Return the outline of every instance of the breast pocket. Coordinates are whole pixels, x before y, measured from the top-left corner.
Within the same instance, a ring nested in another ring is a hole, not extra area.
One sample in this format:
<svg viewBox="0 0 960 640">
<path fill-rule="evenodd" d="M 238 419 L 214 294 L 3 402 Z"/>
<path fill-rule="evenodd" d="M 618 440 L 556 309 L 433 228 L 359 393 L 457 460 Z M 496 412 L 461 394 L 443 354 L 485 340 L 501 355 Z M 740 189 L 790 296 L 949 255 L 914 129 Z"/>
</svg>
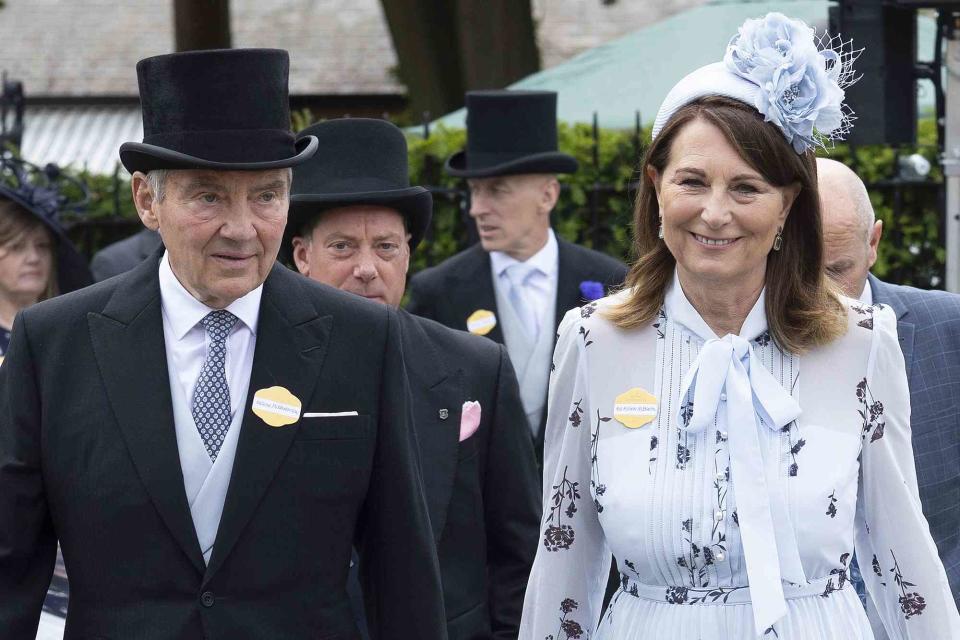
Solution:
<svg viewBox="0 0 960 640">
<path fill-rule="evenodd" d="M 364 494 L 373 464 L 376 440 L 371 417 L 364 415 L 309 418 L 302 418 L 288 457 L 292 477 L 301 478 L 297 482 L 298 491 L 328 503 L 359 500 Z M 302 478 L 309 478 L 310 482 L 302 482 Z"/>
<path fill-rule="evenodd" d="M 370 416 L 366 415 L 353 415 L 351 416 L 337 416 L 301 418 L 296 439 L 300 441 L 314 441 L 367 439 L 371 437 L 372 431 Z"/>
</svg>

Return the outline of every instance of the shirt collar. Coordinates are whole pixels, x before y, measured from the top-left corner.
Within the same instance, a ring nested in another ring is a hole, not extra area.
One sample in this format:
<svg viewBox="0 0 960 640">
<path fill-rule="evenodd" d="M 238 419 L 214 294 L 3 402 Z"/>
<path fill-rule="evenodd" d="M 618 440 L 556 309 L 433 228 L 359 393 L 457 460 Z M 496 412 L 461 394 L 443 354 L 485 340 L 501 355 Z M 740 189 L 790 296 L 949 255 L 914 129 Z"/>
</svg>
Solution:
<svg viewBox="0 0 960 640">
<path fill-rule="evenodd" d="M 553 276 L 557 272 L 558 256 L 558 244 L 553 230 L 548 228 L 548 237 L 545 246 L 524 262 L 529 266 L 535 268 L 549 277 Z M 500 277 L 506 269 L 519 261 L 503 252 L 493 251 L 490 254 L 491 263 L 495 274 Z"/>
<path fill-rule="evenodd" d="M 664 310 L 668 317 L 684 326 L 705 341 L 719 338 L 707 324 L 689 301 L 683 291 L 680 282 L 677 270 L 675 268 L 672 282 L 669 286 L 665 295 Z M 749 341 L 759 336 L 768 328 L 765 309 L 765 287 L 744 322 L 739 335 Z"/>
<path fill-rule="evenodd" d="M 159 280 L 162 309 L 176 340 L 180 340 L 207 315 L 214 310 L 196 299 L 184 288 L 171 269 L 167 252 L 165 251 L 159 266 Z M 255 334 L 258 320 L 263 284 L 229 304 L 225 309 L 235 316 Z"/>
<path fill-rule="evenodd" d="M 868 278 L 865 282 L 863 290 L 859 297 L 859 301 L 867 305 L 873 305 L 873 294 L 871 284 Z"/>
</svg>

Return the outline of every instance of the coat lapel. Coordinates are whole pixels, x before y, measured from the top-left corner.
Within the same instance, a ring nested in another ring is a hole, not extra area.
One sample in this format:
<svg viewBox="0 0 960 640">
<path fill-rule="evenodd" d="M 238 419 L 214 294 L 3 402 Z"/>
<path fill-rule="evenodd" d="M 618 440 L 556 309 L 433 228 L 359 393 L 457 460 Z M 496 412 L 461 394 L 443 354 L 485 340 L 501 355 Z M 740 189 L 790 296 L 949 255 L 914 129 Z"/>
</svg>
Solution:
<svg viewBox="0 0 960 640">
<path fill-rule="evenodd" d="M 582 302 L 579 287 L 580 273 L 573 259 L 573 255 L 569 243 L 557 237 L 558 247 L 558 273 L 554 333 L 555 335 L 566 312 L 575 307 L 581 306 Z"/>
<path fill-rule="evenodd" d="M 888 284 L 869 274 L 868 279 L 873 295 L 874 302 L 888 305 L 894 310 L 898 322 L 897 326 L 899 342 L 904 359 L 907 377 L 909 381 L 913 362 L 913 351 L 915 327 L 914 323 L 908 321 L 909 308 L 901 300 Z"/>
<path fill-rule="evenodd" d="M 428 506 L 434 537 L 439 541 L 443 531 L 459 459 L 459 428 L 463 400 L 463 373 L 461 369 L 451 370 L 445 366 L 445 360 L 416 318 L 405 312 L 400 312 L 405 330 L 404 350 L 415 408 L 415 424 L 421 455 L 421 464 Z M 442 411 L 446 411 L 446 418 L 441 417 Z"/>
<path fill-rule="evenodd" d="M 115 416 L 140 478 L 163 520 L 178 543 L 200 573 L 204 572 L 204 561 L 196 535 L 185 492 L 176 439 L 163 332 L 158 271 L 159 253 L 154 258 L 142 262 L 120 283 L 101 314 L 88 314 L 88 324 L 97 363 Z"/>
<path fill-rule="evenodd" d="M 462 320 L 458 319 L 459 324 L 454 325 L 456 329 L 466 330 L 466 320 L 475 311 L 481 309 L 491 310 L 496 316 L 498 324 L 485 336 L 503 345 L 504 339 L 500 324 L 500 317 L 493 286 L 489 255 L 478 242 L 469 249 L 471 253 L 467 262 L 459 273 L 452 275 L 447 290 L 454 308 L 462 316 Z"/>
<path fill-rule="evenodd" d="M 308 283 L 280 265 L 275 265 L 264 286 L 250 383 L 232 475 L 216 540 L 204 580 L 205 585 L 221 566 L 233 547 L 275 475 L 297 432 L 299 423 L 283 428 L 270 428 L 250 410 L 256 390 L 281 385 L 306 404 L 312 396 L 320 374 L 332 328 L 332 317 L 320 315 L 307 301 L 310 297 L 302 290 Z"/>
</svg>

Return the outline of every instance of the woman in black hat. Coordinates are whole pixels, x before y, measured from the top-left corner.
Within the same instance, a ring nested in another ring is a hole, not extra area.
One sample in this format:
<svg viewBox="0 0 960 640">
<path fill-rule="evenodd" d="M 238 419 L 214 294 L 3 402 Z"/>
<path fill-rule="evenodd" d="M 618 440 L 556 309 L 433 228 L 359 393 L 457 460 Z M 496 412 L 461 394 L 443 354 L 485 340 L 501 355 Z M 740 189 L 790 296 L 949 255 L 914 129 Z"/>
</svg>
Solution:
<svg viewBox="0 0 960 640">
<path fill-rule="evenodd" d="M 59 170 L 51 164 L 42 171 L 8 155 L 0 158 L 0 173 L 3 177 L 0 187 L 0 359 L 8 348 L 14 318 L 19 311 L 35 303 L 90 284 L 92 280 L 86 264 L 64 233 L 56 218 L 66 201 L 54 184 L 60 177 Z"/>
</svg>

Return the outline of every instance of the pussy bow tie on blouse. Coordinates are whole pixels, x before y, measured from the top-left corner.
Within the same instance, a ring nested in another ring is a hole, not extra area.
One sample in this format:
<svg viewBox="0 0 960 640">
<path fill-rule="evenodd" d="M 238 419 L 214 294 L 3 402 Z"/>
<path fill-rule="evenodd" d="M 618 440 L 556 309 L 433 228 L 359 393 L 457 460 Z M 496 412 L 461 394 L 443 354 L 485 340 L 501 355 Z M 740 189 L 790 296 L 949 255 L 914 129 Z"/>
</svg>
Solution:
<svg viewBox="0 0 960 640">
<path fill-rule="evenodd" d="M 681 384 L 680 406 L 692 396 L 693 409 L 688 423 L 678 414 L 678 424 L 690 434 L 700 433 L 712 425 L 719 411 L 725 411 L 731 476 L 735 491 L 737 515 L 750 590 L 755 626 L 759 636 L 787 613 L 782 580 L 801 585 L 807 582 L 801 563 L 797 542 L 787 506 L 786 497 L 776 476 L 778 465 L 766 465 L 761 452 L 760 429 L 769 429 L 778 432 L 801 414 L 800 406 L 773 377 L 755 354 L 749 340 L 766 331 L 763 292 L 744 324 L 741 335 L 729 334 L 719 340 L 688 301 L 676 280 L 667 298 L 667 314 L 706 341 Z"/>
</svg>

